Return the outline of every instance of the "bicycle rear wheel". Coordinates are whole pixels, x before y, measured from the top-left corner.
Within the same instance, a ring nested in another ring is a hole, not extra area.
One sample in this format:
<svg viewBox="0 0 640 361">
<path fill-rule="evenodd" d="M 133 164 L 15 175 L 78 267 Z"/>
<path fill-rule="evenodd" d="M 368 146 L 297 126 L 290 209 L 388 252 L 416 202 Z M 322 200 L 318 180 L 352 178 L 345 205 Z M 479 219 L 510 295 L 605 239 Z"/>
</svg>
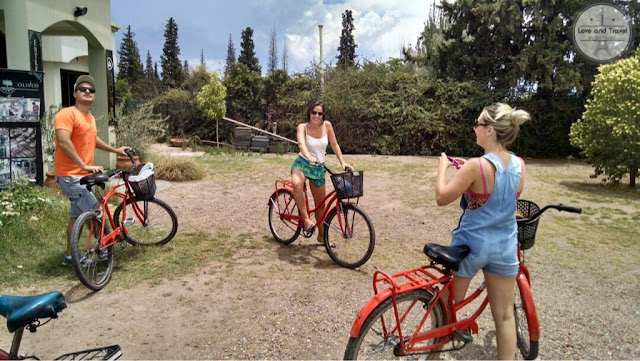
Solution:
<svg viewBox="0 0 640 361">
<path fill-rule="evenodd" d="M 343 267 L 353 269 L 365 264 L 371 256 L 373 252 L 375 244 L 375 232 L 372 223 L 364 211 L 351 204 L 339 204 L 336 208 L 332 209 L 327 216 L 324 225 L 324 245 L 329 255 L 334 262 Z M 340 207 L 340 213 L 336 210 Z"/>
<path fill-rule="evenodd" d="M 149 200 L 137 200 L 131 203 L 127 203 L 126 210 L 126 217 L 133 222 L 130 224 L 125 224 L 126 233 L 125 240 L 130 243 L 136 245 L 162 245 L 167 243 L 172 240 L 177 231 L 178 223 L 177 217 L 173 210 L 164 202 L 156 198 Z M 114 221 L 117 227 L 121 221 L 122 203 L 114 210 Z"/>
<path fill-rule="evenodd" d="M 281 189 L 273 193 L 269 200 L 269 204 L 268 221 L 271 232 L 277 242 L 287 245 L 295 241 L 299 235 L 302 228 L 299 224 L 299 218 L 290 218 L 290 216 L 299 216 L 299 210 L 293 198 L 292 191 L 285 189 Z"/>
<path fill-rule="evenodd" d="M 424 332 L 445 325 L 446 317 L 440 304 L 437 301 L 429 315 L 425 315 L 433 296 L 424 289 L 418 289 L 396 295 L 396 302 L 401 321 L 400 329 L 397 325 L 391 296 L 379 304 L 369 315 L 364 322 L 357 337 L 350 337 L 344 356 L 344 360 L 369 359 L 378 359 L 383 360 L 411 358 L 432 359 L 438 356 L 437 348 L 422 353 L 403 356 L 396 356 L 394 352 L 400 341 L 398 329 L 402 332 L 403 339 L 407 341 L 416 330 L 424 317 L 425 320 L 418 332 Z M 440 341 L 442 339 L 431 339 L 415 344 L 414 347 L 425 347 Z"/>
<path fill-rule="evenodd" d="M 533 329 L 534 327 L 538 327 L 537 322 L 534 324 L 530 324 L 527 317 L 529 312 L 533 312 L 535 317 L 535 309 L 532 298 L 527 297 L 522 294 L 530 295 L 530 289 L 528 289 L 528 285 L 525 280 L 523 283 L 517 281 L 516 284 L 514 298 L 514 315 L 516 327 L 517 346 L 524 359 L 531 360 L 535 359 L 538 355 L 538 340 L 532 340 L 532 336 L 538 334 L 538 330 Z"/>
<path fill-rule="evenodd" d="M 71 244 L 70 244 L 73 268 L 82 284 L 91 289 L 96 291 L 102 289 L 110 280 L 113 268 L 113 244 L 106 249 L 106 253 L 101 253 L 100 246 L 101 221 L 94 211 L 88 211 L 80 215 L 74 223 L 71 234 Z"/>
</svg>

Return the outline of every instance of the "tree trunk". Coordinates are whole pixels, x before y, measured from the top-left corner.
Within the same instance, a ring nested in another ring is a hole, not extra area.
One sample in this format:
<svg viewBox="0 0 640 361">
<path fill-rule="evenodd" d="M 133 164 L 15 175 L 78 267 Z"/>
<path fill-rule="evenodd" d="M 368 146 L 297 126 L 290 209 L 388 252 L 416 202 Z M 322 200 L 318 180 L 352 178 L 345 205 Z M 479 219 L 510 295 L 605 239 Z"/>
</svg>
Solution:
<svg viewBox="0 0 640 361">
<path fill-rule="evenodd" d="M 634 163 L 634 164 L 631 165 L 630 170 L 630 188 L 635 189 L 636 179 L 637 176 L 638 178 L 638 165 Z"/>
</svg>

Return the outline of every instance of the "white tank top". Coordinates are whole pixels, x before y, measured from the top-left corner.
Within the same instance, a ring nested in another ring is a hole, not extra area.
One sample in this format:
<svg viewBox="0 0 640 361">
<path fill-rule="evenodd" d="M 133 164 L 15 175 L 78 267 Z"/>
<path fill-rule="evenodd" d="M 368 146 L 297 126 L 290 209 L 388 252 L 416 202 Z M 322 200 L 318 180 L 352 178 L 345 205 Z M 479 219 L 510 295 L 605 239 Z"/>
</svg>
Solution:
<svg viewBox="0 0 640 361">
<path fill-rule="evenodd" d="M 323 134 L 320 138 L 316 138 L 311 136 L 307 133 L 306 124 L 305 125 L 305 134 L 306 146 L 308 151 L 311 156 L 316 158 L 316 162 L 320 163 L 324 163 L 324 157 L 328 143 L 328 139 L 326 127 L 326 123 L 323 122 Z M 301 152 L 298 154 L 304 158 L 303 154 Z"/>
</svg>

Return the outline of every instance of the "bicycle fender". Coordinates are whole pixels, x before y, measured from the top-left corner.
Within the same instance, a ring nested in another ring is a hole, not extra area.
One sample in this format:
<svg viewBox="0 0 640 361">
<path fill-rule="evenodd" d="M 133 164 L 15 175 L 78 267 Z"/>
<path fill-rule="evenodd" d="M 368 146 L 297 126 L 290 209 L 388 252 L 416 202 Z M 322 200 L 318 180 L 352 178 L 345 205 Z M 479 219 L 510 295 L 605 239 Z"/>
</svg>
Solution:
<svg viewBox="0 0 640 361">
<path fill-rule="evenodd" d="M 392 293 L 390 289 L 385 289 L 375 295 L 362 307 L 358 313 L 354 322 L 350 333 L 351 337 L 357 337 L 363 324 L 370 314 L 377 306 L 388 298 L 391 297 Z"/>
<path fill-rule="evenodd" d="M 529 332 L 531 341 L 539 341 L 539 323 L 535 308 L 535 306 L 531 289 L 526 277 L 523 273 L 519 273 L 516 279 L 517 285 L 515 286 L 519 287 L 520 293 L 522 296 L 523 305 L 525 308 L 527 318 L 527 322 L 529 326 Z"/>
<path fill-rule="evenodd" d="M 285 187 L 280 187 L 282 188 L 277 188 L 276 191 L 273 192 L 269 198 L 267 202 L 267 205 L 269 205 L 272 200 L 277 198 L 277 193 L 281 190 L 287 190 L 291 192 L 293 192 L 293 190 L 289 188 Z"/>
</svg>

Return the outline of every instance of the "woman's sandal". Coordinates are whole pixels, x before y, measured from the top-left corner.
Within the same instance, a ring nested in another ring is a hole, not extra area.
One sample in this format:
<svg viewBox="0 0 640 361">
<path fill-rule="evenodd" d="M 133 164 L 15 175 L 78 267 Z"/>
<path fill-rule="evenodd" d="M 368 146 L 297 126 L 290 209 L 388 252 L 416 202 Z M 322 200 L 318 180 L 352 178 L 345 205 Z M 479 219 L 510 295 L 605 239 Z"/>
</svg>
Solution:
<svg viewBox="0 0 640 361">
<path fill-rule="evenodd" d="M 305 238 L 310 238 L 313 234 L 316 228 L 316 224 L 312 224 L 308 229 L 303 226 L 302 229 L 302 233 Z"/>
</svg>

